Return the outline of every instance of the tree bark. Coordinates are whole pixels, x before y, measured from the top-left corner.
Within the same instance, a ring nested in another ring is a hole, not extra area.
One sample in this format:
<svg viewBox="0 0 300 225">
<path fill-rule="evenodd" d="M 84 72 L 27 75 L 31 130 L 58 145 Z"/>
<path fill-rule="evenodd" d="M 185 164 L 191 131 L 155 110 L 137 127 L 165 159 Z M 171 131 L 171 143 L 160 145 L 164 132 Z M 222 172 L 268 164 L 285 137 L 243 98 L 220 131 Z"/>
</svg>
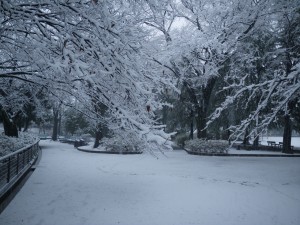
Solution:
<svg viewBox="0 0 300 225">
<path fill-rule="evenodd" d="M 52 139 L 53 141 L 57 141 L 58 131 L 58 126 L 59 120 L 58 116 L 59 116 L 58 110 L 56 111 L 54 111 L 53 114 L 54 115 L 53 126 Z"/>
<path fill-rule="evenodd" d="M 100 143 L 100 141 L 103 137 L 103 135 L 101 131 L 99 130 L 97 131 L 96 132 L 95 142 L 93 148 L 95 148 L 99 147 Z"/>
<path fill-rule="evenodd" d="M 243 145 L 249 145 L 250 144 L 249 141 L 249 131 L 250 130 L 246 129 L 243 142 Z"/>
<path fill-rule="evenodd" d="M 1 114 L 3 122 L 4 130 L 4 134 L 7 136 L 14 137 L 18 137 L 18 129 L 16 124 L 14 120 L 10 118 L 6 111 L 3 109 L 1 109 Z"/>
<path fill-rule="evenodd" d="M 193 111 L 191 108 L 191 116 L 190 114 L 191 118 L 190 133 L 190 138 L 192 141 L 193 137 L 194 128 L 193 119 L 194 119 L 193 116 Z"/>
<path fill-rule="evenodd" d="M 167 118 L 168 120 L 167 116 L 168 118 L 167 106 L 163 106 L 162 113 L 162 124 L 166 125 L 167 123 Z"/>
<path fill-rule="evenodd" d="M 254 147 L 258 147 L 259 143 L 259 135 L 257 135 L 254 140 L 253 145 Z"/>
<path fill-rule="evenodd" d="M 19 122 L 17 124 L 18 131 L 21 132 L 22 130 L 22 124 L 23 123 Z"/>
<path fill-rule="evenodd" d="M 27 116 L 25 119 L 23 132 L 27 131 L 29 127 L 30 121 L 30 120 Z"/>
<path fill-rule="evenodd" d="M 227 139 L 230 146 L 231 144 L 231 138 L 230 140 L 231 133 L 229 127 L 229 125 L 227 125 Z"/>
<path fill-rule="evenodd" d="M 292 149 L 291 148 L 291 140 L 292 130 L 292 126 L 291 122 L 290 115 L 286 114 L 284 117 L 284 126 L 283 143 L 283 148 L 282 152 L 284 153 L 288 153 L 289 154 L 293 153 Z"/>
<path fill-rule="evenodd" d="M 287 107 L 288 111 L 286 113 L 284 117 L 284 125 L 283 144 L 283 148 L 282 152 L 285 153 L 293 153 L 292 149 L 291 148 L 291 141 L 292 129 L 292 125 L 290 115 L 289 113 L 292 111 L 295 106 L 297 101 L 296 100 L 288 102 Z M 293 65 L 291 58 L 292 58 L 289 52 L 290 51 L 286 51 L 286 76 L 287 76 L 291 73 Z M 287 44 L 286 49 L 290 49 L 292 47 L 291 45 L 292 41 L 289 39 L 285 42 L 286 46 Z M 291 30 L 288 30 L 288 36 L 289 38 L 293 36 L 290 33 Z"/>
<path fill-rule="evenodd" d="M 197 138 L 201 138 L 206 139 L 207 137 L 207 132 L 205 128 L 206 126 L 206 109 L 205 111 L 202 107 L 198 107 L 197 114 L 198 114 L 196 118 L 197 134 Z"/>
<path fill-rule="evenodd" d="M 61 130 L 62 116 L 60 112 L 58 119 L 58 136 L 62 135 L 61 134 Z"/>
<path fill-rule="evenodd" d="M 202 87 L 202 99 L 195 100 L 198 102 L 198 106 L 197 125 L 197 137 L 206 139 L 207 137 L 206 123 L 207 121 L 207 115 L 210 102 L 212 93 L 216 82 L 216 78 L 213 78 L 209 79 L 206 85 Z M 197 99 L 197 97 L 194 98 Z"/>
<path fill-rule="evenodd" d="M 216 80 L 212 79 L 208 82 L 207 86 L 203 87 L 202 92 L 203 97 L 200 100 L 198 99 L 194 89 L 193 89 L 185 80 L 184 85 L 189 95 L 191 103 L 193 103 L 194 106 L 196 110 L 196 118 L 195 116 L 196 122 L 197 134 L 197 138 L 207 138 L 207 132 L 205 128 L 206 126 L 207 111 L 210 98 L 212 91 L 213 86 Z"/>
</svg>

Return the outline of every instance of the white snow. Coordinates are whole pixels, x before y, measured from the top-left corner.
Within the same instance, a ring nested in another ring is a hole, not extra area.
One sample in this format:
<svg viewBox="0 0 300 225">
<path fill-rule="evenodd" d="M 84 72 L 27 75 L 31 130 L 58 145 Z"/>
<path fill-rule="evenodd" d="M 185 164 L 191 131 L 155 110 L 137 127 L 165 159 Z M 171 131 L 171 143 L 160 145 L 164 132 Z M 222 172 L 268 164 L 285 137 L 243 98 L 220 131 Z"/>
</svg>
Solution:
<svg viewBox="0 0 300 225">
<path fill-rule="evenodd" d="M 273 137 L 262 137 L 261 142 L 261 144 L 266 145 L 267 145 L 267 141 L 274 141 L 278 143 L 281 142 L 283 142 L 283 137 L 275 137 L 271 136 Z M 291 140 L 291 145 L 295 147 L 300 147 L 300 137 L 292 137 Z"/>
<path fill-rule="evenodd" d="M 245 150 L 238 150 L 235 148 L 230 148 L 228 152 L 230 154 L 247 154 L 247 155 L 251 154 L 255 154 L 274 155 L 286 155 L 285 153 L 279 152 L 270 151 L 254 150 L 249 151 Z M 283 141 L 283 137 L 273 137 L 275 136 L 267 137 L 265 136 L 260 139 L 261 143 L 261 144 L 266 146 L 268 145 L 267 141 L 274 141 L 277 143 L 281 142 Z M 300 137 L 292 137 L 291 141 L 291 145 L 295 147 L 293 148 L 299 150 L 300 146 Z M 299 153 L 294 153 L 294 155 L 299 155 Z"/>
<path fill-rule="evenodd" d="M 19 136 L 18 138 L 14 137 L 9 137 L 7 136 L 3 133 L 1 133 L 1 128 L 0 130 L 0 157 L 4 156 L 20 149 L 24 147 L 32 145 L 34 142 L 38 141 L 38 138 L 34 134 L 25 132 L 19 132 Z"/>
<path fill-rule="evenodd" d="M 112 224 L 139 225 L 181 225 L 186 224 L 221 225 L 251 225 L 300 224 L 300 158 L 221 157 L 213 157 L 189 155 L 181 150 L 166 152 L 164 156 L 158 152 L 156 158 L 146 153 L 138 155 L 116 155 L 87 153 L 76 150 L 71 145 L 48 141 L 40 141 L 43 148 L 41 161 L 34 172 L 21 190 L 0 216 L 0 224 L 13 225 L 17 224 L 34 225 L 40 224 L 45 225 L 61 224 L 66 225 L 108 225 Z"/>
<path fill-rule="evenodd" d="M 283 153 L 279 151 L 278 152 L 272 151 L 255 150 L 249 150 L 251 151 L 243 150 L 238 150 L 235 148 L 229 148 L 228 153 L 229 154 L 234 154 L 245 155 L 243 154 L 250 155 L 276 155 L 287 156 L 287 154 L 285 153 Z M 295 156 L 296 155 L 300 155 L 299 153 L 294 153 L 293 155 Z"/>
</svg>

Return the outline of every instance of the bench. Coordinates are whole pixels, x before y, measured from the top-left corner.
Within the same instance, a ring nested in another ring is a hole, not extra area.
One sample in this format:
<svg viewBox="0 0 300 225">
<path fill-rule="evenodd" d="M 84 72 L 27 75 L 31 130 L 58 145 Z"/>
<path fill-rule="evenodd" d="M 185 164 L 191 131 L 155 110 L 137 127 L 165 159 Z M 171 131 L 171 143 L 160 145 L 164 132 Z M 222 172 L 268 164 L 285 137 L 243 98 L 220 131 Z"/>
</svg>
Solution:
<svg viewBox="0 0 300 225">
<path fill-rule="evenodd" d="M 268 146 L 276 147 L 276 142 L 274 141 L 267 141 Z"/>
<path fill-rule="evenodd" d="M 279 142 L 278 144 L 274 141 L 267 141 L 268 145 L 269 146 L 277 148 L 282 148 L 283 145 L 279 144 L 282 142 Z"/>
<path fill-rule="evenodd" d="M 282 148 L 283 148 L 283 142 L 279 142 L 279 147 Z M 294 146 L 290 146 L 290 148 L 293 152 L 294 149 Z"/>
<path fill-rule="evenodd" d="M 277 147 L 281 149 L 283 148 L 283 142 L 279 142 L 278 144 L 274 141 L 267 141 L 268 145 L 268 146 Z M 295 146 L 290 146 L 290 147 L 293 152 L 294 147 Z"/>
</svg>

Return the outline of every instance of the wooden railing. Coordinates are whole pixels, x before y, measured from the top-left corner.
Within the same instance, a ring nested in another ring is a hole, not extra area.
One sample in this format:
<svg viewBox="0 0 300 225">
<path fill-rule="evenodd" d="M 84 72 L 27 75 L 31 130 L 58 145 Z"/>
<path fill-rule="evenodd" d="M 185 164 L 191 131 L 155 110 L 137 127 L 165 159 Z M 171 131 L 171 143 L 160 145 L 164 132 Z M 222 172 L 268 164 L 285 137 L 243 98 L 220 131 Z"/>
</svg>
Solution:
<svg viewBox="0 0 300 225">
<path fill-rule="evenodd" d="M 25 147 L 14 152 L 4 156 L 0 158 L 0 198 L 19 180 L 21 176 L 27 172 L 31 167 L 34 162 L 37 158 L 39 153 L 39 141 L 37 141 L 31 145 Z"/>
</svg>

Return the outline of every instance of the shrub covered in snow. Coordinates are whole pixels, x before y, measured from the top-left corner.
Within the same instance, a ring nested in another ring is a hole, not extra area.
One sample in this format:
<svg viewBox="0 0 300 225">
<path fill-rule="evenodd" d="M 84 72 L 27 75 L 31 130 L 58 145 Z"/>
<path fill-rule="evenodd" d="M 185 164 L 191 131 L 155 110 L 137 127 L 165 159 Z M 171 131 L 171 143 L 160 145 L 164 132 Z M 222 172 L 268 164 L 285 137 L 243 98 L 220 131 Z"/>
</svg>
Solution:
<svg viewBox="0 0 300 225">
<path fill-rule="evenodd" d="M 185 133 L 180 134 L 176 135 L 175 140 L 176 144 L 181 147 L 184 147 L 186 141 L 189 140 L 189 135 Z"/>
<path fill-rule="evenodd" d="M 0 136 L 0 157 L 4 156 L 8 154 L 18 150 L 22 148 L 32 144 L 36 141 L 38 140 L 38 138 L 32 134 L 28 133 L 24 133 L 20 132 L 18 138 L 14 137 L 9 137 L 1 133 Z"/>
<path fill-rule="evenodd" d="M 144 147 L 144 142 L 133 132 L 127 132 L 123 134 L 121 133 L 112 138 L 107 138 L 103 139 L 103 143 L 107 151 L 116 152 L 142 152 L 142 150 L 145 146 Z"/>
<path fill-rule="evenodd" d="M 198 153 L 217 154 L 227 154 L 228 152 L 228 142 L 223 140 L 208 140 L 198 139 L 194 139 L 185 142 L 185 148 L 193 152 Z"/>
</svg>

